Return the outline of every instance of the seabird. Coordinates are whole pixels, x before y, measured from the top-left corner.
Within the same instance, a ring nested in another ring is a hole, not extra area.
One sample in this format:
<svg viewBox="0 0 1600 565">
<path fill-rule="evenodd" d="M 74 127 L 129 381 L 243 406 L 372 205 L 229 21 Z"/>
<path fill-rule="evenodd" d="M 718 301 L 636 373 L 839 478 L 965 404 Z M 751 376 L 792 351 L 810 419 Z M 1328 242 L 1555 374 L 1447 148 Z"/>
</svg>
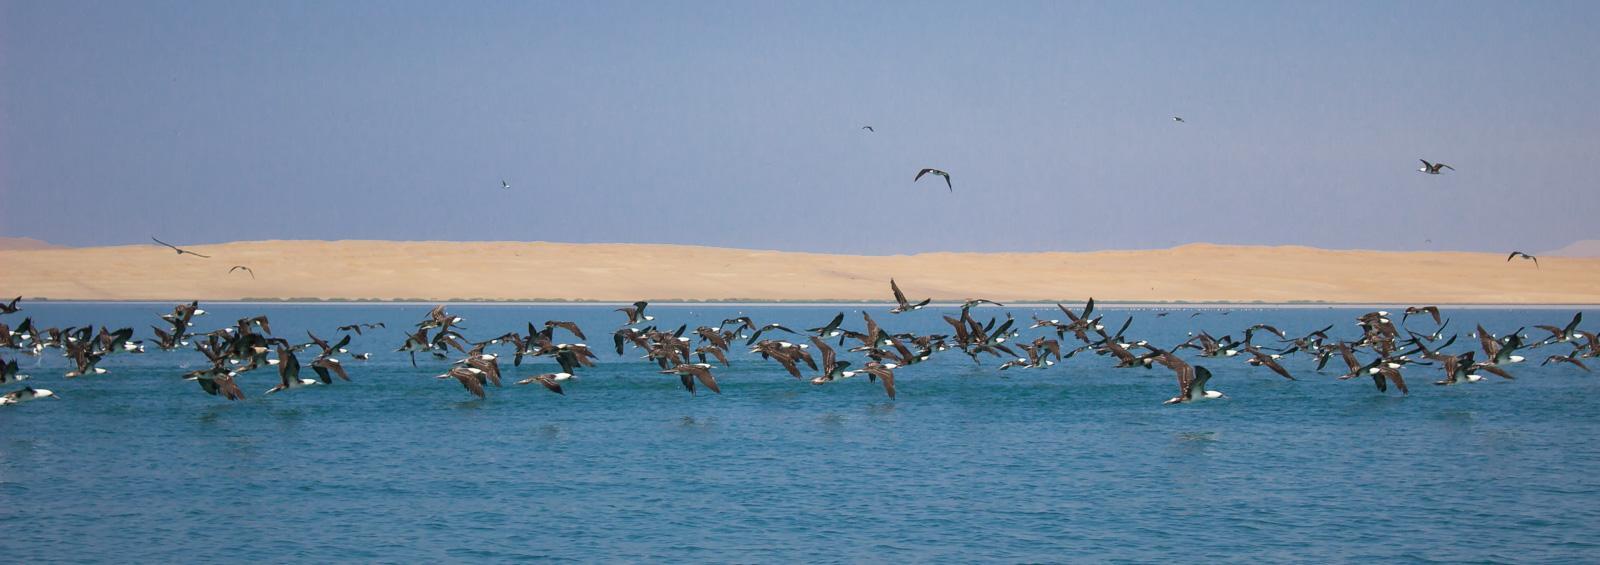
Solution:
<svg viewBox="0 0 1600 565">
<path fill-rule="evenodd" d="M 891 287 L 898 306 L 890 310 L 890 313 L 897 314 L 921 309 L 931 302 L 931 298 L 925 299 L 919 303 L 913 304 L 909 303 L 906 297 L 893 278 L 891 278 Z"/>
<path fill-rule="evenodd" d="M 647 301 L 634 302 L 632 306 L 615 309 L 614 311 L 623 312 L 627 317 L 627 321 L 622 325 L 631 326 L 646 321 L 654 320 L 653 316 L 644 315 L 645 308 L 649 305 Z"/>
<path fill-rule="evenodd" d="M 863 126 L 859 129 L 864 129 L 870 132 L 875 132 L 875 130 L 873 126 L 867 125 L 868 126 Z"/>
<path fill-rule="evenodd" d="M 1415 306 L 1405 308 L 1402 318 L 1402 326 L 1411 314 L 1428 313 L 1434 320 L 1436 325 L 1441 324 L 1441 315 L 1439 309 L 1435 306 Z"/>
<path fill-rule="evenodd" d="M 1541 367 L 1552 362 L 1573 364 L 1586 372 L 1590 372 L 1590 370 L 1587 366 L 1577 359 L 1571 356 L 1559 355 L 1551 355 L 1544 360 L 1541 364 Z"/>
<path fill-rule="evenodd" d="M 52 391 L 45 389 L 35 389 L 31 387 L 24 387 L 24 388 L 8 393 L 0 397 L 0 406 L 16 404 L 38 398 L 51 398 L 60 399 Z"/>
<path fill-rule="evenodd" d="M 17 360 L 12 360 L 8 361 L 0 360 L 0 384 L 10 384 L 29 379 L 29 375 L 19 374 L 19 366 Z"/>
<path fill-rule="evenodd" d="M 778 323 L 770 323 L 756 330 L 746 341 L 746 345 L 750 345 L 754 343 L 766 332 L 770 330 L 778 330 L 792 334 L 798 335 L 798 333 Z"/>
<path fill-rule="evenodd" d="M 230 274 L 238 270 L 242 270 L 246 272 L 250 275 L 252 279 L 256 278 L 252 269 L 249 267 L 241 265 L 236 265 L 229 269 L 229 274 Z"/>
<path fill-rule="evenodd" d="M 1178 116 L 1172 116 L 1172 118 L 1175 122 L 1180 123 L 1186 123 L 1184 119 L 1182 117 Z"/>
<path fill-rule="evenodd" d="M 949 191 L 953 193 L 953 187 L 950 176 L 947 172 L 932 168 L 923 168 L 914 178 L 914 182 L 918 181 L 926 174 L 932 174 L 943 177 L 947 184 Z"/>
<path fill-rule="evenodd" d="M 22 310 L 17 305 L 21 298 L 19 295 L 8 304 L 4 303 L 0 303 L 0 315 L 7 314 L 12 314 Z"/>
<path fill-rule="evenodd" d="M 1536 325 L 1535 328 L 1541 329 L 1551 333 L 1553 336 L 1537 345 L 1547 345 L 1555 343 L 1560 343 L 1569 342 L 1580 337 L 1577 328 L 1582 319 L 1582 312 L 1578 312 L 1564 328 L 1547 325 Z"/>
<path fill-rule="evenodd" d="M 280 376 L 280 384 L 266 391 L 266 394 L 273 394 L 280 391 L 306 386 L 320 384 L 316 379 L 299 379 L 300 364 L 293 351 L 286 347 L 280 346 L 277 351 L 276 363 Z"/>
<path fill-rule="evenodd" d="M 864 372 L 869 376 L 869 380 L 881 380 L 886 393 L 892 401 L 896 396 L 893 369 L 897 368 L 898 364 L 873 361 L 863 366 L 861 370 L 840 372 L 840 377 L 847 378 Z"/>
<path fill-rule="evenodd" d="M 507 189 L 511 188 L 511 186 L 508 182 L 503 179 L 502 180 L 502 187 L 503 189 Z"/>
<path fill-rule="evenodd" d="M 820 327 L 807 329 L 806 331 L 825 338 L 839 336 L 844 333 L 839 329 L 845 315 L 840 311 L 827 325 Z"/>
<path fill-rule="evenodd" d="M 1441 169 L 1449 169 L 1453 171 L 1456 169 L 1444 163 L 1431 163 L 1425 160 L 1418 159 L 1423 163 L 1423 167 L 1419 168 L 1419 171 L 1424 173 L 1437 175 L 1441 173 Z"/>
<path fill-rule="evenodd" d="M 1520 257 L 1525 260 L 1531 260 L 1536 264 L 1536 268 L 1539 268 L 1538 258 L 1520 251 L 1512 251 L 1507 258 L 1507 262 L 1508 262 L 1515 258 Z"/>
<path fill-rule="evenodd" d="M 178 255 L 188 254 L 203 258 L 209 259 L 210 256 L 197 253 L 180 248 L 157 239 L 152 236 L 152 240 L 161 245 L 173 249 Z"/>
<path fill-rule="evenodd" d="M 1481 363 L 1474 363 L 1474 352 L 1467 352 L 1456 356 L 1445 356 L 1441 359 L 1442 367 L 1446 374 L 1446 379 L 1434 382 L 1435 385 L 1454 385 L 1464 383 L 1474 383 L 1483 380 L 1483 376 L 1473 373 L 1478 369 L 1488 369 L 1493 374 L 1509 379 L 1514 378 L 1497 368 Z"/>
<path fill-rule="evenodd" d="M 336 331 L 352 331 L 357 335 L 362 335 L 363 329 L 369 329 L 386 328 L 385 324 L 381 322 L 377 323 L 358 323 L 336 327 Z"/>
<path fill-rule="evenodd" d="M 1283 377 L 1289 380 L 1296 380 L 1290 373 L 1279 364 L 1276 360 L 1281 357 L 1281 354 L 1269 354 L 1253 346 L 1248 346 L 1244 351 L 1250 354 L 1251 358 L 1247 359 L 1247 364 L 1254 366 L 1266 366 L 1274 372 Z"/>
<path fill-rule="evenodd" d="M 547 329 L 557 327 L 567 330 L 580 340 L 586 340 L 587 338 L 576 323 L 569 321 L 547 320 L 544 324 Z"/>
<path fill-rule="evenodd" d="M 546 373 L 532 376 L 521 380 L 516 383 L 518 385 L 524 385 L 536 383 L 540 384 L 550 391 L 558 394 L 565 395 L 561 383 L 574 377 L 571 373 L 563 372 L 556 373 Z"/>
<path fill-rule="evenodd" d="M 439 379 L 455 378 L 472 394 L 482 399 L 486 398 L 484 386 L 487 382 L 487 377 L 483 371 L 472 367 L 456 367 L 443 374 L 435 377 Z"/>
<path fill-rule="evenodd" d="M 695 391 L 695 384 L 696 380 L 715 393 L 720 394 L 720 389 L 711 372 L 711 365 L 703 363 L 689 364 L 683 363 L 659 372 L 663 374 L 676 374 L 680 376 L 681 383 L 693 395 Z"/>
<path fill-rule="evenodd" d="M 1163 404 L 1170 404 L 1185 403 L 1208 399 L 1227 398 L 1222 392 L 1214 390 L 1206 390 L 1206 384 L 1212 376 L 1211 371 L 1200 365 L 1188 366 L 1187 364 L 1174 369 L 1178 379 L 1180 389 L 1179 395 L 1168 400 Z"/>
<path fill-rule="evenodd" d="M 837 361 L 835 350 L 816 335 L 809 338 L 822 354 L 821 374 L 809 381 L 813 384 L 824 384 L 832 381 L 840 377 L 851 364 L 847 361 Z"/>
</svg>

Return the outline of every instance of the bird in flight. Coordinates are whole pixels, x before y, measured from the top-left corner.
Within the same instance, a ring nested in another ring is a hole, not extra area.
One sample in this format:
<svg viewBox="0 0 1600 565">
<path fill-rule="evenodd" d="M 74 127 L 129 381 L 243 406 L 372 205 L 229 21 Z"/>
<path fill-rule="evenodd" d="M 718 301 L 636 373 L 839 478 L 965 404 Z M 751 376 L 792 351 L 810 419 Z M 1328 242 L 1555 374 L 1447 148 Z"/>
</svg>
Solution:
<svg viewBox="0 0 1600 565">
<path fill-rule="evenodd" d="M 229 274 L 239 270 L 242 270 L 246 272 L 250 275 L 252 279 L 256 278 L 252 269 L 249 267 L 241 265 L 236 265 L 229 269 Z"/>
<path fill-rule="evenodd" d="M 1175 122 L 1180 123 L 1186 123 L 1184 119 L 1182 117 L 1178 116 L 1172 116 L 1172 118 Z"/>
<path fill-rule="evenodd" d="M 1431 163 L 1425 160 L 1419 159 L 1424 166 L 1418 169 L 1421 172 L 1434 175 L 1441 174 L 1441 169 L 1449 169 L 1453 171 L 1456 169 L 1444 163 Z"/>
<path fill-rule="evenodd" d="M 897 305 L 894 309 L 890 310 L 891 313 L 896 314 L 917 310 L 922 308 L 931 302 L 931 298 L 925 299 L 918 303 L 910 303 L 895 281 L 891 278 L 891 286 Z"/>
<path fill-rule="evenodd" d="M 1507 258 L 1507 262 L 1519 256 L 1525 260 L 1531 260 L 1536 264 L 1536 268 L 1539 268 L 1538 258 L 1536 256 L 1530 255 L 1520 251 L 1512 251 Z"/>
<path fill-rule="evenodd" d="M 870 132 L 875 132 L 875 130 L 872 126 L 868 125 L 870 126 L 862 126 L 861 129 L 864 129 Z"/>
<path fill-rule="evenodd" d="M 198 257 L 210 259 L 210 256 L 197 253 L 183 249 L 157 239 L 152 236 L 152 240 L 161 245 L 173 249 L 178 255 L 187 254 L 194 255 Z"/>
<path fill-rule="evenodd" d="M 950 191 L 953 192 L 953 186 L 951 183 L 950 175 L 944 171 L 932 168 L 923 168 L 916 176 L 913 182 L 916 182 L 925 175 L 930 173 L 944 178 Z"/>
<path fill-rule="evenodd" d="M 503 189 L 507 189 L 511 188 L 511 186 L 508 182 L 503 179 L 502 180 L 502 187 Z"/>
</svg>

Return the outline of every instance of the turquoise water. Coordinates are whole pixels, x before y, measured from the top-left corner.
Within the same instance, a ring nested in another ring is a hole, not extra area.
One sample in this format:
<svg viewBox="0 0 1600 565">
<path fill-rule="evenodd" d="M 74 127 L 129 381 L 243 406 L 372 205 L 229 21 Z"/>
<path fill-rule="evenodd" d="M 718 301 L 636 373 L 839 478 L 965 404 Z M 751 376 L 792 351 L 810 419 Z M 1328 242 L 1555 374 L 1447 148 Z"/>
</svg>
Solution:
<svg viewBox="0 0 1600 565">
<path fill-rule="evenodd" d="M 1600 558 L 1600 381 L 1574 367 L 1536 366 L 1552 346 L 1512 369 L 1519 379 L 1437 388 L 1438 367 L 1407 367 L 1411 395 L 1379 394 L 1368 379 L 1337 381 L 1337 360 L 1321 375 L 1303 355 L 1284 362 L 1302 380 L 1291 382 L 1234 359 L 1199 359 L 1230 399 L 1162 407 L 1177 389 L 1170 370 L 1112 369 L 1110 359 L 1085 353 L 1047 370 L 996 370 L 955 352 L 897 371 L 898 401 L 862 378 L 820 387 L 794 380 L 776 364 L 736 352 L 733 368 L 716 370 L 724 394 L 691 396 L 632 351 L 617 359 L 608 336 L 622 318 L 608 307 L 456 306 L 469 338 L 482 339 L 550 319 L 578 320 L 603 359 L 557 396 L 535 386 L 495 388 L 480 402 L 453 381 L 434 380 L 446 363 L 425 358 L 417 370 L 395 349 L 427 306 L 214 305 L 193 329 L 208 331 L 248 314 L 266 313 L 276 334 L 294 340 L 353 322 L 385 321 L 389 328 L 355 338 L 350 350 L 375 352 L 373 361 L 347 363 L 354 381 L 263 396 L 277 376 L 268 370 L 241 377 L 248 400 L 228 403 L 179 378 L 204 362 L 195 351 L 114 354 L 102 364 L 111 374 L 64 381 L 66 362 L 56 351 L 22 359 L 24 372 L 63 398 L 0 408 L 0 525 L 8 534 L 4 561 L 398 561 L 535 558 L 583 560 L 723 561 L 1398 560 L 1594 561 Z M 1108 328 L 1134 314 L 1129 336 L 1171 346 L 1199 327 L 1219 335 L 1267 321 L 1295 335 L 1335 323 L 1334 337 L 1355 338 L 1357 310 L 1319 308 L 1169 315 L 1107 308 Z M 168 305 L 23 304 L 24 314 L 45 325 L 134 326 L 142 339 Z M 738 312 L 797 328 L 821 325 L 842 308 L 651 306 L 659 325 L 712 324 Z M 1537 323 L 1564 325 L 1571 310 L 1456 310 L 1451 328 L 1467 331 L 1477 322 L 1498 333 Z M 895 316 L 873 309 L 887 331 L 946 332 L 937 308 Z M 538 358 L 507 375 L 552 371 L 554 364 Z M 860 328 L 859 315 L 848 309 L 847 327 Z M 1023 321 L 1034 310 L 1010 308 Z"/>
</svg>

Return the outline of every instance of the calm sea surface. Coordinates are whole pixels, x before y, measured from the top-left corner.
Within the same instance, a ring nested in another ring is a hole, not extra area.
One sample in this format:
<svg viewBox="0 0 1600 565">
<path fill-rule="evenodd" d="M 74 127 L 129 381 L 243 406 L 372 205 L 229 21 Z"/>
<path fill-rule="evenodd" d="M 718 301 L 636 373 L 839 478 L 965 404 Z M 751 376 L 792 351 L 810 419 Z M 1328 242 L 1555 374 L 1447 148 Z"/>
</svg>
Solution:
<svg viewBox="0 0 1600 565">
<path fill-rule="evenodd" d="M 1573 367 L 1536 364 L 1566 346 L 1536 350 L 1512 370 L 1518 380 L 1435 388 L 1439 367 L 1407 367 L 1411 395 L 1379 394 L 1368 379 L 1337 381 L 1337 359 L 1320 375 L 1305 355 L 1284 362 L 1301 380 L 1292 383 L 1238 359 L 1189 359 L 1209 367 L 1228 400 L 1162 407 L 1178 388 L 1170 370 L 1112 369 L 1110 359 L 1085 353 L 1049 369 L 996 371 L 997 359 L 978 366 L 955 351 L 897 372 L 898 401 L 862 377 L 822 387 L 794 380 L 774 363 L 737 351 L 731 368 L 716 370 L 724 393 L 692 396 L 633 352 L 615 357 L 609 336 L 623 317 L 604 306 L 455 306 L 468 338 L 484 339 L 553 318 L 579 321 L 603 360 L 558 396 L 535 387 L 490 388 L 487 401 L 473 398 L 454 381 L 435 380 L 447 363 L 425 358 L 415 370 L 396 348 L 428 306 L 212 304 L 193 329 L 212 330 L 245 315 L 267 313 L 277 335 L 299 342 L 308 328 L 327 338 L 341 324 L 382 321 L 389 327 L 354 339 L 351 352 L 375 352 L 372 362 L 347 362 L 353 381 L 264 396 L 278 378 L 270 369 L 240 377 L 248 400 L 228 403 L 179 378 L 204 362 L 194 351 L 115 354 L 102 363 L 109 375 L 65 380 L 66 360 L 54 349 L 41 358 L 22 357 L 23 371 L 63 398 L 0 408 L 0 527 L 7 533 L 3 561 L 439 561 L 541 558 L 589 561 L 1259 561 L 1598 561 L 1600 548 L 1600 380 Z M 1355 309 L 1235 309 L 1227 316 L 1106 308 L 1107 327 L 1136 316 L 1127 336 L 1171 346 L 1202 327 L 1219 336 L 1265 321 L 1296 335 L 1335 323 L 1334 337 L 1356 338 Z M 25 311 L 2 319 L 13 326 L 25 315 L 46 326 L 134 326 L 143 340 L 171 305 L 24 303 Z M 849 329 L 861 327 L 857 307 L 717 307 L 652 305 L 659 326 L 713 324 L 738 312 L 799 329 L 821 325 L 844 309 Z M 1452 329 L 1468 333 L 1477 322 L 1501 333 L 1538 323 L 1565 325 L 1571 310 L 1446 310 Z M 870 307 L 887 331 L 947 332 L 936 308 L 896 316 Z M 507 376 L 558 370 L 548 359 L 534 359 Z M 1052 309 L 1010 308 L 1019 319 L 1062 317 Z M 1426 316 L 1409 321 L 1413 329 L 1432 329 Z M 1452 352 L 1476 345 L 1464 335 Z M 975 309 L 981 319 L 1003 310 Z"/>
</svg>

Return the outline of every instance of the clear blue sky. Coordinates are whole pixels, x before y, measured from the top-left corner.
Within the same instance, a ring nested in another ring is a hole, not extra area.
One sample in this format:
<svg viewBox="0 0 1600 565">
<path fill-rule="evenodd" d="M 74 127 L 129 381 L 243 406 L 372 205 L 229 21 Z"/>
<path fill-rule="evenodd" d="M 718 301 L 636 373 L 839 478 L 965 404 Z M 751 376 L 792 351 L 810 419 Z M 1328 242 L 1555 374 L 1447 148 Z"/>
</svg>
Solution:
<svg viewBox="0 0 1600 565">
<path fill-rule="evenodd" d="M 582 2 L 89 2 L 0 0 L 0 233 L 74 245 L 146 242 L 152 234 L 183 244 L 249 239 L 411 239 L 674 243 L 871 254 L 945 250 L 1077 250 L 1163 247 L 1195 241 L 1387 249 L 1541 250 L 1596 236 L 1600 150 L 1600 2 L 1196 2 L 1192 3 Z M 1418 173 L 1418 157 L 1447 162 L 1460 170 L 1435 177 Z M 938 179 L 910 180 L 925 165 L 953 174 L 954 195 Z"/>
</svg>

